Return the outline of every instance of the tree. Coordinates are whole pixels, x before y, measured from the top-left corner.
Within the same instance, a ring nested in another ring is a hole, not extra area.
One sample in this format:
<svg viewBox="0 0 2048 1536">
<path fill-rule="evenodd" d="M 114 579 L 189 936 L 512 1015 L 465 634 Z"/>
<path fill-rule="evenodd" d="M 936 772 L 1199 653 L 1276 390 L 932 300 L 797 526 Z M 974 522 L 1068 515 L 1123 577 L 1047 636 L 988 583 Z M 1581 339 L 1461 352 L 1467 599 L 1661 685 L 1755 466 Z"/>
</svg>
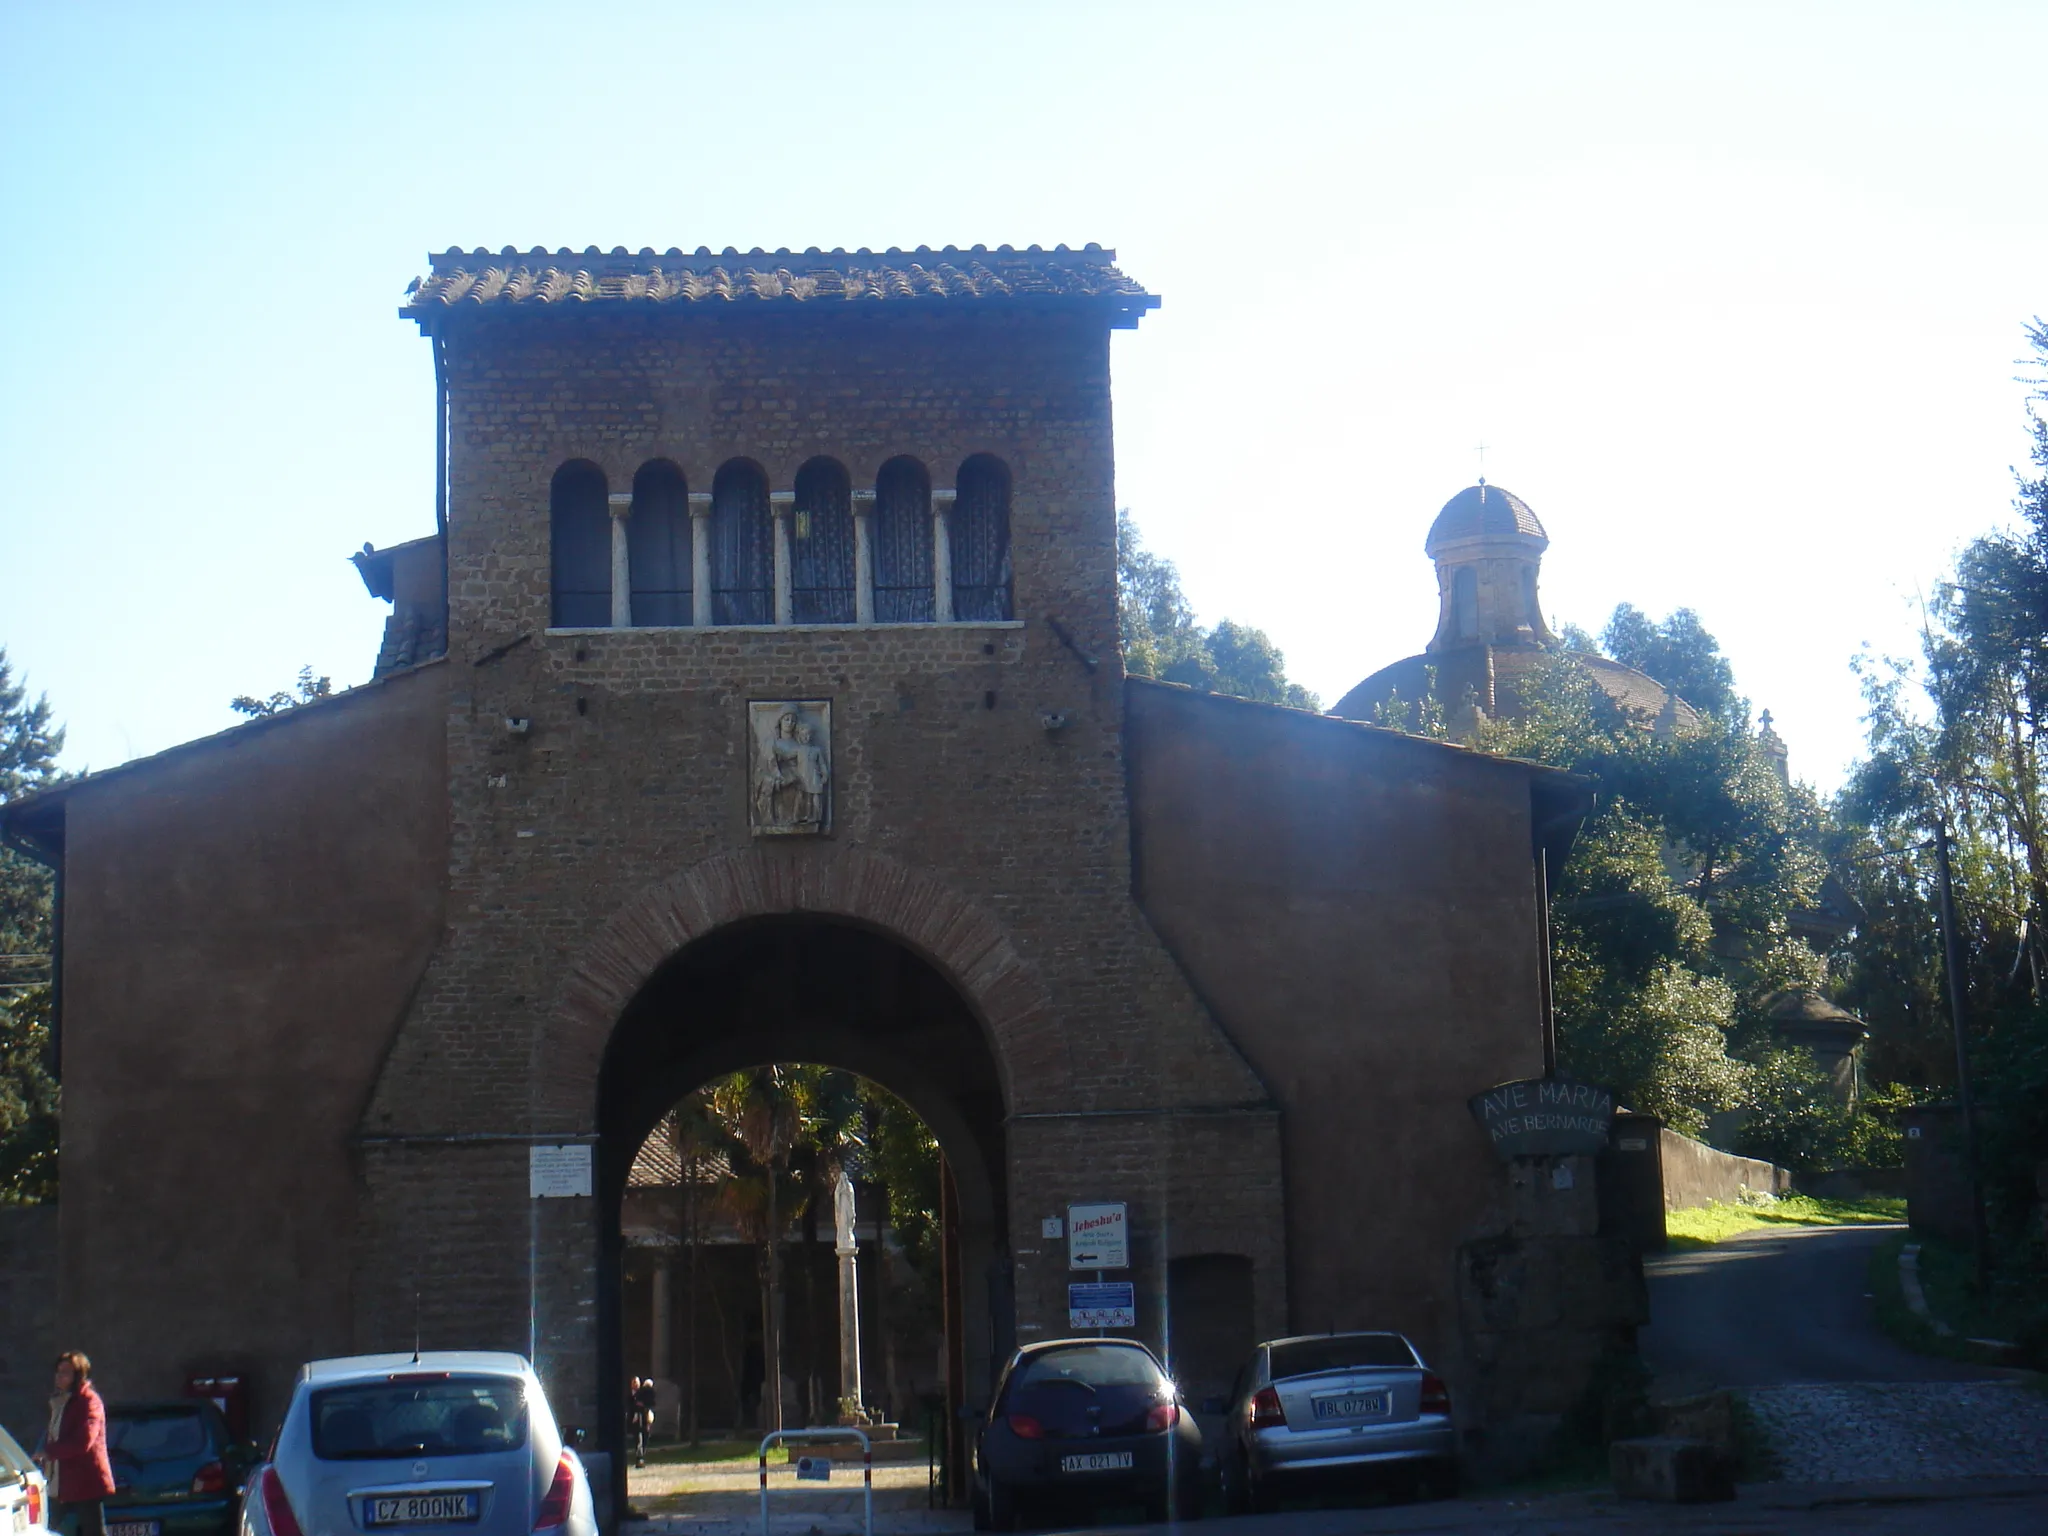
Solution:
<svg viewBox="0 0 2048 1536">
<path fill-rule="evenodd" d="M 51 972 L 54 937 L 52 877 L 47 869 L 15 848 L 0 846 L 0 1203 L 34 1202 L 56 1198 L 59 1096 L 51 1070 Z M 66 777 L 57 764 L 65 733 L 55 725 L 46 696 L 29 701 L 25 684 L 15 680 L 5 649 L 0 647 L 0 804 L 54 786 Z"/>
<path fill-rule="evenodd" d="M 275 715 L 333 695 L 332 679 L 326 676 L 314 677 L 311 666 L 300 668 L 295 692 L 281 690 L 263 698 L 245 694 L 234 697 L 230 702 L 230 708 L 253 719 Z"/>
<path fill-rule="evenodd" d="M 2048 325 L 2037 319 L 2028 326 L 2030 470 L 2016 473 L 2015 525 L 1990 531 L 1968 544 L 1926 608 L 1920 655 L 1912 660 L 1861 661 L 1869 747 L 1836 800 L 1839 860 L 1866 915 L 1848 944 L 1848 999 L 1872 1027 L 1872 1060 L 1926 1093 L 1952 1092 L 1956 1081 L 1929 837 L 1943 823 L 1952 837 L 1958 937 L 1963 951 L 1964 1030 L 1982 1123 L 1982 1166 L 1994 1227 L 2008 1269 L 2021 1274 L 2046 1259 L 2036 1171 L 2048 1158 L 2048 824 L 2044 824 L 2044 731 L 2048 731 L 2048 422 L 2040 409 L 2048 397 Z"/>
<path fill-rule="evenodd" d="M 1803 791 L 1786 787 L 1747 726 L 1709 714 L 1696 730 L 1666 734 L 1620 709 L 1569 649 L 1547 659 L 1518 687 L 1519 713 L 1481 726 L 1480 746 L 1588 775 L 1599 785 L 1600 801 L 1563 869 L 1553 876 L 1553 973 L 1560 1065 L 1571 1074 L 1610 1085 L 1633 1107 L 1661 1115 L 1679 1129 L 1700 1135 L 1712 1113 L 1751 1103 L 1751 1078 L 1742 1058 L 1767 1044 L 1760 1002 L 1777 986 L 1819 986 L 1824 978 L 1823 960 L 1790 934 L 1790 916 L 1813 900 L 1825 871 L 1818 844 L 1818 808 Z M 1656 633 L 1678 633 L 1698 654 L 1719 655 L 1705 631 L 1667 621 Z"/>
<path fill-rule="evenodd" d="M 1118 518 L 1119 619 L 1127 672 L 1206 691 L 1309 710 L 1320 709 L 1318 696 L 1286 678 L 1283 654 L 1263 631 L 1225 619 L 1207 630 L 1198 624 L 1181 588 L 1175 564 L 1145 549 L 1134 521 L 1126 510 Z"/>
<path fill-rule="evenodd" d="M 1747 701 L 1736 694 L 1732 668 L 1694 610 L 1685 607 L 1675 610 L 1659 624 L 1633 605 L 1625 602 L 1616 607 L 1600 639 L 1606 655 L 1654 678 L 1695 708 L 1733 727 L 1747 726 L 1749 712 Z"/>
</svg>

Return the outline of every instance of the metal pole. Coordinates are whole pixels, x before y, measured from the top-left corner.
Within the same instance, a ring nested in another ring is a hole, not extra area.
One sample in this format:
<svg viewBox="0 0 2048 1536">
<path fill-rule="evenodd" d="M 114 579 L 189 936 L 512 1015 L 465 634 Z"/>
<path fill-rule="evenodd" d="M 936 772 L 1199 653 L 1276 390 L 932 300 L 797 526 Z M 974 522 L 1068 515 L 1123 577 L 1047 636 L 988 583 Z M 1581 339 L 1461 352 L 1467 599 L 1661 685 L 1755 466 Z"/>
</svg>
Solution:
<svg viewBox="0 0 2048 1536">
<path fill-rule="evenodd" d="M 778 1441 L 784 1443 L 827 1441 L 851 1436 L 858 1439 L 862 1447 L 865 1503 L 865 1536 L 873 1536 L 872 1481 L 872 1445 L 868 1435 L 858 1427 L 846 1426 L 837 1428 L 804 1430 L 773 1430 L 763 1437 L 759 1449 L 759 1472 L 762 1530 L 762 1536 L 769 1536 L 767 1468 L 767 1453 L 770 1446 Z"/>
<path fill-rule="evenodd" d="M 1954 906 L 1948 834 L 1945 815 L 1937 818 L 1935 845 L 1937 862 L 1939 907 L 1957 1070 L 1958 1100 L 1964 1124 L 1966 1160 L 1971 1190 L 1973 1244 L 1977 1285 L 1980 1292 L 1989 1287 L 1988 1236 L 1979 1161 L 1977 1129 L 1966 1037 L 1965 981 L 1962 962 L 1962 948 Z"/>
<path fill-rule="evenodd" d="M 1555 1078 L 1557 1070 L 1557 1053 L 1554 996 L 1553 989 L 1550 907 L 1550 880 L 1547 861 L 1547 849 L 1539 848 L 1537 856 L 1537 916 L 1539 951 L 1539 977 L 1544 1079 Z"/>
</svg>

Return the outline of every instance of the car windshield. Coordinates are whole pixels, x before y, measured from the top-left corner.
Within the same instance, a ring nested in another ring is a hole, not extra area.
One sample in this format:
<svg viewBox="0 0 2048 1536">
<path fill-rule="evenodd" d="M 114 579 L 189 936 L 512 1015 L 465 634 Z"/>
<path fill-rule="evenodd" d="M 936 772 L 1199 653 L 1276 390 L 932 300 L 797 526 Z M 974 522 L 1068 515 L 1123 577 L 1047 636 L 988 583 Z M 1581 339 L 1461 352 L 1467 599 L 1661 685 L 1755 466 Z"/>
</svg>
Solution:
<svg viewBox="0 0 2048 1536">
<path fill-rule="evenodd" d="M 208 1454 L 213 1449 L 200 1408 L 173 1406 L 159 1409 L 113 1409 L 107 1414 L 106 1445 L 111 1458 L 147 1465 L 158 1462 L 188 1460 Z"/>
<path fill-rule="evenodd" d="M 1403 1336 L 1389 1333 L 1363 1333 L 1286 1341 L 1270 1346 L 1271 1378 L 1275 1380 L 1347 1369 L 1414 1368 L 1421 1363 Z"/>
<path fill-rule="evenodd" d="M 516 1379 L 401 1376 L 385 1381 L 330 1388 L 314 1394 L 311 1403 L 312 1437 L 315 1455 L 326 1460 L 472 1455 L 513 1450 L 526 1444 L 527 1412 L 522 1383 Z"/>
<path fill-rule="evenodd" d="M 0 1481 L 17 1481 L 31 1469 L 33 1463 L 20 1446 L 4 1428 L 0 1426 Z"/>
</svg>

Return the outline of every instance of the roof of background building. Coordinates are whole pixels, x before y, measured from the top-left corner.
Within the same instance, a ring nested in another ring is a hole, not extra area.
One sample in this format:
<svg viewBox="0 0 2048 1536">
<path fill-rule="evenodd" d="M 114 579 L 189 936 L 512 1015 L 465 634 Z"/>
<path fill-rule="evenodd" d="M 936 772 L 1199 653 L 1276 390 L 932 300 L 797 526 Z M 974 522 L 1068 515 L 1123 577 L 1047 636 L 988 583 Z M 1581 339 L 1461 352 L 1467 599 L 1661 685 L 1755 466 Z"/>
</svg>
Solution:
<svg viewBox="0 0 2048 1536">
<path fill-rule="evenodd" d="M 1547 535 L 1533 510 L 1523 500 L 1500 487 L 1487 485 L 1483 480 L 1459 492 L 1445 504 L 1430 528 L 1424 550 L 1432 554 L 1440 543 L 1483 537 L 1522 535 L 1547 540 Z"/>
<path fill-rule="evenodd" d="M 713 251 L 587 250 L 452 250 L 430 258 L 430 272 L 409 287 L 402 314 L 418 319 L 459 306 L 536 308 L 562 303 L 694 304 L 716 300 L 823 304 L 947 299 L 1104 301 L 1127 326 L 1160 301 L 1114 265 L 1115 251 L 1091 244 L 1080 249 L 957 248 L 873 251 Z"/>
</svg>

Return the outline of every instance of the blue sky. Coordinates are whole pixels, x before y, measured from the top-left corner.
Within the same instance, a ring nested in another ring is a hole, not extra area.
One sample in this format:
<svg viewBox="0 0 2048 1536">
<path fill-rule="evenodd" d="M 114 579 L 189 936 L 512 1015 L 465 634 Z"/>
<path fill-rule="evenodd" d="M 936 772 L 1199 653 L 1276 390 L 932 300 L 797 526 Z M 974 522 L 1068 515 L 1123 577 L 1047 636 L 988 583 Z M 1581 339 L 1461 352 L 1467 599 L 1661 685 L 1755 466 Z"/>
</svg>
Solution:
<svg viewBox="0 0 2048 1536">
<path fill-rule="evenodd" d="M 1597 627 L 1617 601 L 1697 608 L 1793 746 L 1795 771 L 1831 786 L 1860 742 L 1852 653 L 1911 649 L 1918 602 L 1964 539 L 2005 517 L 2025 443 L 2022 324 L 2048 307 L 2038 60 L 2048 56 L 2048 6 L 1988 4 L 807 6 L 129 6 L 0 2 L 0 210 L 14 277 L 0 315 L 0 643 L 70 726 L 69 764 L 103 767 L 230 724 L 229 696 L 285 686 L 302 663 L 347 684 L 366 678 L 383 618 L 344 557 L 431 529 L 432 387 L 427 348 L 394 310 L 429 248 L 1108 243 L 1165 306 L 1115 343 L 1120 500 L 1179 568 L 1200 614 L 1264 626 L 1325 701 L 1431 633 L 1434 583 L 1419 546 L 1434 510 L 1477 471 L 1530 500 L 1552 534 L 1544 591 L 1551 617 Z"/>
</svg>

